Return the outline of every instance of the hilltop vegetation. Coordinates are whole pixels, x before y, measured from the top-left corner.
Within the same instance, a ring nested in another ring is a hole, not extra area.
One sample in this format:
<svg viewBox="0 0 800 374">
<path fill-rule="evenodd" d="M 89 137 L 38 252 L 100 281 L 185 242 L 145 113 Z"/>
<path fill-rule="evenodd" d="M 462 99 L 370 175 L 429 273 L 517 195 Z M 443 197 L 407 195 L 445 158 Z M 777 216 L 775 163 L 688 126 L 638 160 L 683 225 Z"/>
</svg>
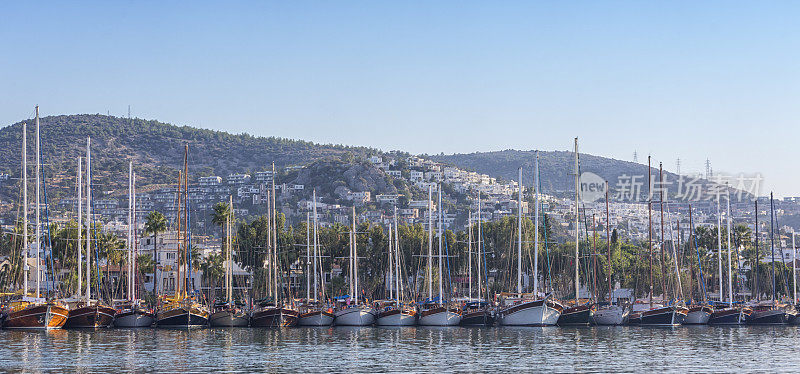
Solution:
<svg viewBox="0 0 800 374">
<path fill-rule="evenodd" d="M 71 195 L 74 189 L 77 158 L 86 155 L 86 137 L 92 138 L 92 166 L 94 186 L 97 191 L 110 191 L 127 188 L 128 161 L 132 159 L 137 175 L 137 187 L 147 191 L 148 186 L 172 183 L 177 179 L 177 169 L 182 168 L 184 145 L 189 144 L 189 167 L 191 178 L 209 175 L 227 175 L 234 172 L 252 172 L 269 169 L 274 161 L 278 169 L 293 165 L 305 165 L 319 159 L 330 158 L 355 160 L 382 153 L 376 149 L 336 145 L 323 145 L 310 142 L 272 137 L 258 137 L 246 134 L 235 135 L 224 132 L 169 124 L 143 119 L 129 119 L 95 114 L 91 115 L 67 115 L 44 117 L 40 121 L 42 162 L 45 174 L 48 179 L 49 197 L 56 200 L 61 196 Z M 18 185 L 14 180 L 20 177 L 22 122 L 0 129 L 0 171 L 11 174 L 11 179 L 0 188 L 0 199 L 6 202 L 18 200 Z M 30 172 L 32 175 L 35 156 L 35 129 L 32 120 L 27 120 L 28 128 L 28 152 Z"/>
</svg>

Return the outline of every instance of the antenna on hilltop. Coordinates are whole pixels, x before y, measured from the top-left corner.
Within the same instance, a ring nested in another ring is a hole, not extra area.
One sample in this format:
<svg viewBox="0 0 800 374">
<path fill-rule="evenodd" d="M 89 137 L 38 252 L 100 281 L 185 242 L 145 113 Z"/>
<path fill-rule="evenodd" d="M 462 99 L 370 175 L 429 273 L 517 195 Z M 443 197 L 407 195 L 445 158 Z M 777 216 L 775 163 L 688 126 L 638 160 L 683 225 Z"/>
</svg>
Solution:
<svg viewBox="0 0 800 374">
<path fill-rule="evenodd" d="M 713 177 L 713 173 L 710 161 L 707 157 L 705 164 L 706 174 L 706 179 L 710 179 Z"/>
<path fill-rule="evenodd" d="M 677 158 L 676 163 L 676 173 L 677 175 L 681 175 L 680 168 L 681 162 L 680 158 Z"/>
<path fill-rule="evenodd" d="M 638 155 L 636 151 L 634 151 L 633 156 L 633 161 L 634 163 L 638 163 Z"/>
<path fill-rule="evenodd" d="M 129 104 L 128 106 L 128 119 L 132 118 L 131 117 L 131 108 Z"/>
</svg>

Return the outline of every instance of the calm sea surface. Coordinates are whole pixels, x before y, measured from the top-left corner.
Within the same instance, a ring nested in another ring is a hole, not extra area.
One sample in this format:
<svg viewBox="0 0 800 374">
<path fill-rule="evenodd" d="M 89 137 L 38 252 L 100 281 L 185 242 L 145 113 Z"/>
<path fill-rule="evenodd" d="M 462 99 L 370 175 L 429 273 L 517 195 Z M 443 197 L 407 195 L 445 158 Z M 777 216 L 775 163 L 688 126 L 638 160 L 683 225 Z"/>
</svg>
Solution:
<svg viewBox="0 0 800 374">
<path fill-rule="evenodd" d="M 560 328 L 342 328 L 292 328 L 276 330 L 246 328 L 182 330 L 142 329 L 108 329 L 93 331 L 62 330 L 46 332 L 32 332 L 0 330 L 0 371 L 75 371 L 98 372 L 140 371 L 187 372 L 250 372 L 254 371 L 277 372 L 453 372 L 519 371 L 642 372 L 662 371 L 685 372 L 716 372 L 769 371 L 800 372 L 800 329 L 787 327 L 698 327 L 660 328 L 623 327 Z"/>
</svg>

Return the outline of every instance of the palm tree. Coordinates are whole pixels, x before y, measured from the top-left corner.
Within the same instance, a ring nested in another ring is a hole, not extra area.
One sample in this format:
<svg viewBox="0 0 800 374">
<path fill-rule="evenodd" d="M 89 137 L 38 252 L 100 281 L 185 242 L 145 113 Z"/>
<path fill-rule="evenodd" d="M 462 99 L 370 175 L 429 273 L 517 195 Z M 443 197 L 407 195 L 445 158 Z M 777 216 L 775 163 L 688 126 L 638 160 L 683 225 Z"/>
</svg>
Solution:
<svg viewBox="0 0 800 374">
<path fill-rule="evenodd" d="M 199 269 L 203 272 L 203 276 L 210 285 L 211 287 L 211 292 L 209 296 L 209 301 L 213 303 L 215 302 L 216 283 L 223 273 L 223 265 L 224 259 L 221 253 L 212 253 L 199 264 Z"/>
<path fill-rule="evenodd" d="M 232 213 L 230 209 L 230 205 L 222 202 L 217 202 L 213 207 L 212 218 L 211 222 L 215 225 L 221 227 L 226 224 L 228 218 L 232 217 Z M 227 249 L 225 247 L 226 239 L 228 234 L 223 230 L 222 243 L 223 255 Z"/>
<path fill-rule="evenodd" d="M 158 240 L 157 239 L 158 234 L 165 232 L 167 228 L 167 224 L 166 219 L 162 213 L 157 211 L 152 211 L 147 215 L 145 223 L 145 235 L 153 235 L 154 239 L 153 250 L 153 260 L 156 264 L 153 271 L 154 277 L 154 292 L 157 292 L 158 276 L 155 272 L 158 267 L 157 245 Z"/>
</svg>

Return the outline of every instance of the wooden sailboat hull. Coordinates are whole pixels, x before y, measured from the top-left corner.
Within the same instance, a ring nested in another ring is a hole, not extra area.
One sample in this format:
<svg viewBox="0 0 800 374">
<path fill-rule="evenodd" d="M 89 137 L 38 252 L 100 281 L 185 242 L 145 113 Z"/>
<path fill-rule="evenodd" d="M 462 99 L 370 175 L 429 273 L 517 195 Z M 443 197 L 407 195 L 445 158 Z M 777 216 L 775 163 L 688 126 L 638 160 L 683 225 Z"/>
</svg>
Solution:
<svg viewBox="0 0 800 374">
<path fill-rule="evenodd" d="M 247 327 L 249 324 L 249 315 L 240 310 L 232 309 L 228 309 L 215 312 L 209 316 L 209 325 L 212 327 Z"/>
<path fill-rule="evenodd" d="M 524 302 L 501 309 L 498 313 L 497 321 L 500 325 L 507 326 L 555 326 L 564 308 L 561 304 L 549 299 L 541 299 Z"/>
<path fill-rule="evenodd" d="M 745 322 L 750 325 L 784 325 L 789 321 L 790 317 L 783 308 L 775 308 L 773 309 L 754 311 L 749 315 Z"/>
<path fill-rule="evenodd" d="M 199 308 L 182 306 L 163 310 L 157 313 L 156 318 L 156 325 L 160 328 L 198 328 L 205 327 L 208 322 L 208 312 Z"/>
<path fill-rule="evenodd" d="M 251 313 L 250 324 L 251 327 L 273 328 L 295 326 L 298 320 L 299 312 L 295 310 L 287 308 L 282 308 L 272 307 L 258 310 Z"/>
<path fill-rule="evenodd" d="M 715 310 L 711 315 L 708 321 L 708 324 L 713 325 L 745 325 L 747 318 L 752 312 L 750 309 L 744 308 L 724 308 L 726 309 Z"/>
<path fill-rule="evenodd" d="M 595 325 L 608 326 L 621 325 L 625 323 L 627 318 L 627 311 L 623 307 L 616 305 L 607 305 L 599 308 L 594 313 L 593 317 Z"/>
<path fill-rule="evenodd" d="M 417 324 L 417 314 L 413 311 L 408 311 L 395 308 L 394 308 L 380 312 L 376 320 L 376 325 L 381 326 L 413 326 Z"/>
<path fill-rule="evenodd" d="M 460 325 L 463 326 L 481 327 L 494 325 L 494 318 L 491 313 L 488 309 L 483 309 L 479 310 L 475 310 L 462 313 Z"/>
<path fill-rule="evenodd" d="M 460 324 L 462 316 L 457 310 L 444 308 L 440 306 L 421 311 L 419 314 L 418 324 L 422 326 L 456 326 Z"/>
<path fill-rule="evenodd" d="M 155 315 L 148 311 L 137 309 L 125 309 L 115 315 L 114 320 L 114 326 L 121 328 L 136 328 L 151 327 L 155 321 Z"/>
<path fill-rule="evenodd" d="M 33 329 L 40 330 L 61 329 L 66 322 L 69 312 L 66 308 L 53 304 L 44 304 L 40 305 L 31 305 L 19 311 L 12 311 L 7 313 L 2 326 L 9 329 Z"/>
<path fill-rule="evenodd" d="M 697 306 L 690 306 L 683 324 L 690 325 L 703 325 L 708 324 L 714 309 L 707 305 L 699 305 Z"/>
<path fill-rule="evenodd" d="M 558 326 L 590 326 L 593 322 L 594 308 L 594 304 L 584 304 L 564 309 L 561 314 L 557 322 Z"/>
<path fill-rule="evenodd" d="M 670 327 L 679 326 L 684 322 L 688 309 L 684 307 L 674 306 L 656 308 L 647 311 L 632 313 L 629 317 L 629 324 L 643 326 L 663 326 Z"/>
<path fill-rule="evenodd" d="M 297 320 L 297 326 L 331 326 L 334 322 L 335 317 L 334 314 L 324 310 L 315 310 L 300 314 Z"/>
<path fill-rule="evenodd" d="M 336 312 L 334 321 L 335 325 L 342 326 L 369 326 L 375 323 L 376 314 L 375 310 L 367 306 L 353 306 Z"/>
<path fill-rule="evenodd" d="M 107 328 L 111 326 L 114 320 L 116 310 L 98 303 L 97 305 L 85 306 L 70 310 L 64 328 Z"/>
</svg>

